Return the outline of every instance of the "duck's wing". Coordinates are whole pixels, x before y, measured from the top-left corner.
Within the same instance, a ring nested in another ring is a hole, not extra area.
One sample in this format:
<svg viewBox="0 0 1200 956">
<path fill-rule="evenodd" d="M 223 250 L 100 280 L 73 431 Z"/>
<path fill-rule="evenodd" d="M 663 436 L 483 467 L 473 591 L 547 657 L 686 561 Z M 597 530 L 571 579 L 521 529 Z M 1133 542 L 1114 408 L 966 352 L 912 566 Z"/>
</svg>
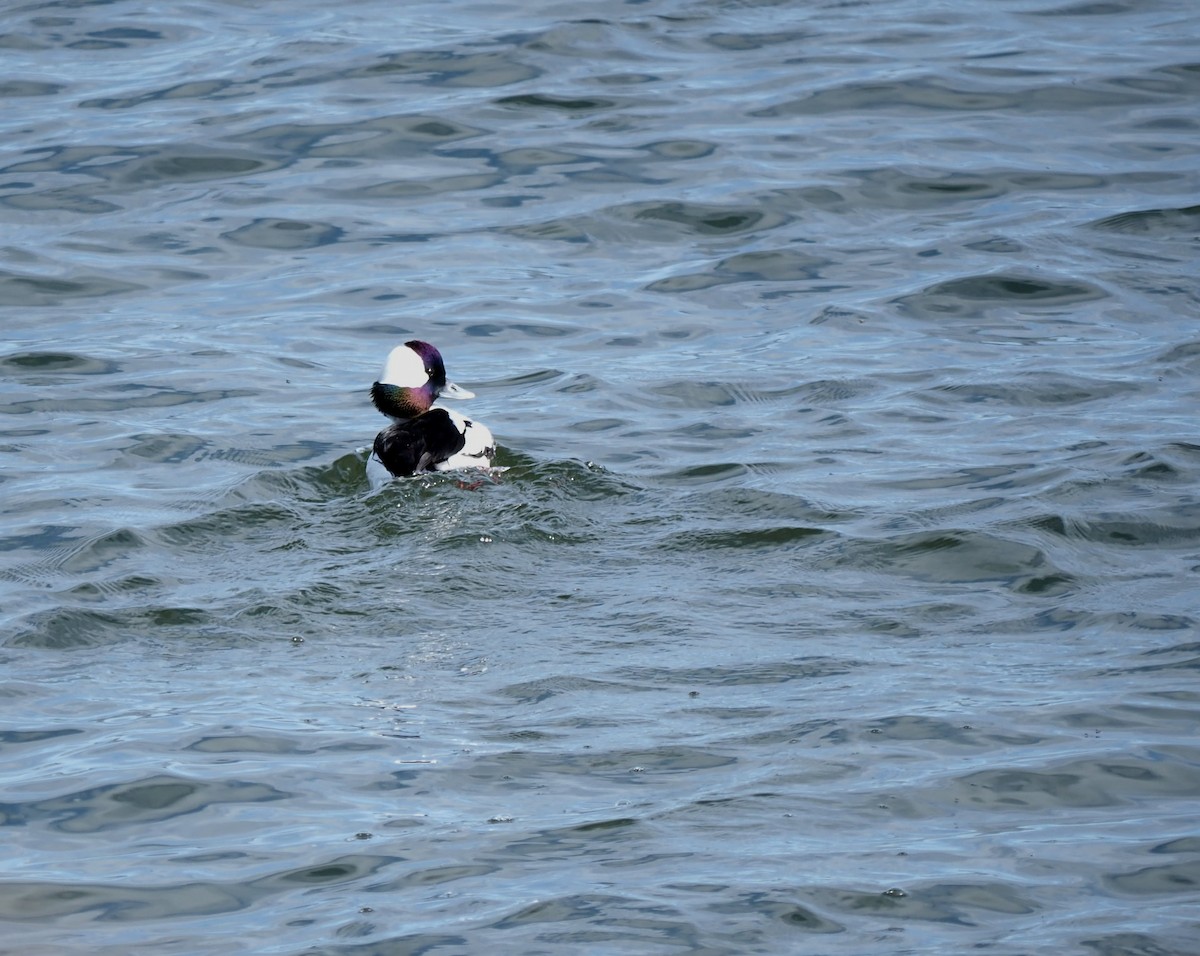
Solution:
<svg viewBox="0 0 1200 956">
<path fill-rule="evenodd" d="M 432 470 L 439 462 L 447 460 L 465 446 L 464 436 L 446 410 L 436 408 L 418 417 L 391 425 L 377 435 L 374 444 L 374 454 L 392 475 L 399 477 Z"/>
</svg>

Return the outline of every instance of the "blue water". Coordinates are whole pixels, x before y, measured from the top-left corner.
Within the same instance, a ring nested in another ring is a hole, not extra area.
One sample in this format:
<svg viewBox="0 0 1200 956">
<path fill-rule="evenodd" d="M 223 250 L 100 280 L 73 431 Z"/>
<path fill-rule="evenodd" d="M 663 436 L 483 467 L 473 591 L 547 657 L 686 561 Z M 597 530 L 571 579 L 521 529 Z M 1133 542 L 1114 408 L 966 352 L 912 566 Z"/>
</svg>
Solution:
<svg viewBox="0 0 1200 956">
<path fill-rule="evenodd" d="M 18 954 L 784 953 L 1193 955 L 1200 932 L 1200 775 L 1198 657 L 1200 309 L 1200 8 L 1189 2 L 987 4 L 714 2 L 248 4 L 210 0 L 174 6 L 121 1 L 11 4 L 0 14 L 0 562 L 1 952 Z M 500 443 L 498 483 L 430 476 L 371 492 L 362 466 L 381 419 L 366 395 L 389 348 L 411 337 L 432 341 Z"/>
</svg>

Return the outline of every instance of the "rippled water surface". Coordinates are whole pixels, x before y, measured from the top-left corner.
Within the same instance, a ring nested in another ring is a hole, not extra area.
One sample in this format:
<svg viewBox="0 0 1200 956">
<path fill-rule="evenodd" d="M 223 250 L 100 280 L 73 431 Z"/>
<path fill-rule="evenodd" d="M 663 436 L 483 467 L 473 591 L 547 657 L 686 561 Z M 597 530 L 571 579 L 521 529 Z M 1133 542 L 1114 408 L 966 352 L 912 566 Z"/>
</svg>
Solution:
<svg viewBox="0 0 1200 956">
<path fill-rule="evenodd" d="M 1192 0 L 808 3 L 723 0 L 282 3 L 65 1 L 6 4 L 0 16 L 0 541 L 1 952 L 18 954 L 813 953 L 1195 954 L 1200 933 L 1200 632 L 1195 583 L 1200 565 L 1200 163 L 1200 10 Z M 382 423 L 365 393 L 389 348 L 414 336 L 434 342 L 500 442 L 501 481 L 405 480 L 372 494 L 363 472 L 365 450 Z"/>
</svg>

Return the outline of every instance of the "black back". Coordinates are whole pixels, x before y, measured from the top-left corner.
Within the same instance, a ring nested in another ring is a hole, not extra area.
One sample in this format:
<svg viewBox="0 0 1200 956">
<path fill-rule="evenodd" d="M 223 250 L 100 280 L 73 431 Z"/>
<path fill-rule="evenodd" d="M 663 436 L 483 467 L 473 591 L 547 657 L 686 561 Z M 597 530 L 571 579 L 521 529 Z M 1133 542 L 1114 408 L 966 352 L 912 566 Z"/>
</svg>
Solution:
<svg viewBox="0 0 1200 956">
<path fill-rule="evenodd" d="M 435 408 L 418 417 L 391 425 L 378 434 L 374 443 L 374 453 L 392 475 L 400 477 L 433 470 L 436 463 L 446 460 L 465 446 L 465 438 L 444 409 Z"/>
</svg>

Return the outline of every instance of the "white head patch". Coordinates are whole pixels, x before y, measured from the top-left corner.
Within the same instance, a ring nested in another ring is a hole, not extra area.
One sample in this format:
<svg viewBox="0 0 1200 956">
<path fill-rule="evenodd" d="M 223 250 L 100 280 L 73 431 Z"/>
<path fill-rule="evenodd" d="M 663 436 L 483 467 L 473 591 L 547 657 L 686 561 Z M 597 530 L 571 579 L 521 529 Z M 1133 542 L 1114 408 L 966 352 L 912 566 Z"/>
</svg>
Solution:
<svg viewBox="0 0 1200 956">
<path fill-rule="evenodd" d="M 409 388 L 417 388 L 423 386 L 428 380 L 423 360 L 418 354 L 407 346 L 401 345 L 392 349 L 388 356 L 379 381 L 383 384 Z"/>
</svg>

